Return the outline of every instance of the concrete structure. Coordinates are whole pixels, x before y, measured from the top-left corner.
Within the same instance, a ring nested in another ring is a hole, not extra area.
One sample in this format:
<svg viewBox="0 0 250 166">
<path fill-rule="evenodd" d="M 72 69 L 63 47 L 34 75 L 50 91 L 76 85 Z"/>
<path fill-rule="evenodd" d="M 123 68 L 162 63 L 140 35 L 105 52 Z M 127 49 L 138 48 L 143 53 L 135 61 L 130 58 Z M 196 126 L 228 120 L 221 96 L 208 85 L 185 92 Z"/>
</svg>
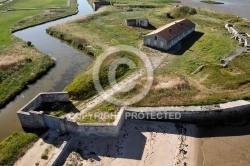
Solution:
<svg viewBox="0 0 250 166">
<path fill-rule="evenodd" d="M 118 135 L 123 124 L 126 119 L 130 119 L 143 120 L 147 119 L 150 120 L 162 120 L 178 122 L 195 123 L 214 123 L 227 122 L 227 121 L 243 119 L 243 118 L 250 117 L 250 102 L 242 100 L 217 105 L 199 106 L 173 107 L 131 107 L 121 108 L 116 118 L 115 122 L 108 124 L 82 124 L 70 119 L 64 118 L 55 117 L 44 114 L 43 115 L 43 111 L 38 112 L 33 110 L 39 106 L 43 102 L 54 102 L 61 101 L 65 102 L 69 101 L 68 94 L 66 93 L 42 93 L 38 95 L 25 106 L 17 112 L 20 121 L 23 127 L 28 128 L 48 128 L 56 130 L 62 133 L 74 133 L 86 136 L 92 135 L 103 136 L 116 136 Z"/>
<path fill-rule="evenodd" d="M 131 107 L 125 108 L 126 113 L 125 114 L 126 119 L 135 119 L 146 120 L 144 119 L 153 120 L 164 120 L 168 121 L 177 122 L 191 123 L 200 124 L 205 123 L 203 124 L 223 123 L 231 121 L 237 121 L 245 118 L 250 117 L 250 101 L 238 100 L 240 101 L 235 101 L 221 104 L 217 105 L 195 106 L 170 107 Z"/>
<path fill-rule="evenodd" d="M 44 102 L 69 102 L 69 98 L 68 93 L 64 92 L 57 92 L 53 93 L 40 93 L 34 98 L 26 105 L 17 112 L 19 119 L 23 128 L 49 128 L 58 131 L 62 133 L 74 133 L 82 135 L 88 135 L 113 136 L 117 136 L 125 118 L 124 117 L 124 110 L 122 109 L 119 113 L 115 122 L 111 124 L 91 124 L 83 123 L 85 124 L 78 123 L 74 120 L 69 119 L 62 117 L 54 117 L 46 114 L 42 111 L 33 111 L 37 108 Z"/>
<path fill-rule="evenodd" d="M 232 34 L 234 39 L 239 41 L 240 44 L 244 44 L 244 45 L 246 48 L 248 43 L 249 45 L 249 38 L 248 34 L 240 31 L 233 25 L 231 24 L 226 24 L 225 27 L 229 32 L 230 33 Z"/>
<path fill-rule="evenodd" d="M 144 36 L 144 45 L 148 46 L 162 50 L 168 50 L 171 48 L 188 35 L 192 33 L 195 29 L 195 24 L 189 20 L 187 19 L 183 19 L 171 23 L 164 26 Z"/>
<path fill-rule="evenodd" d="M 104 6 L 109 6 L 113 4 L 110 2 L 103 1 L 101 2 L 93 2 L 93 7 L 94 11 L 96 11 L 100 8 Z"/>
<path fill-rule="evenodd" d="M 250 48 L 250 37 L 247 37 L 244 44 L 245 47 Z"/>
<path fill-rule="evenodd" d="M 125 21 L 127 26 L 131 26 L 144 27 L 148 27 L 149 23 L 148 19 L 141 18 L 139 19 L 128 19 Z"/>
</svg>

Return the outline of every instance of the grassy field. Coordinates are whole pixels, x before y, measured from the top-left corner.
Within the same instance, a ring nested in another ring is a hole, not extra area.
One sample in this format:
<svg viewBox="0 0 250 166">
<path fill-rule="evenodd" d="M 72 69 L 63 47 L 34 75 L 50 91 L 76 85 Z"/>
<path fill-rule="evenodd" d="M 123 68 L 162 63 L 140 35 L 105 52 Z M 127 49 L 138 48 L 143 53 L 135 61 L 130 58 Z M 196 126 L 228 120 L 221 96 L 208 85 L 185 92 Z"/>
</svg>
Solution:
<svg viewBox="0 0 250 166">
<path fill-rule="evenodd" d="M 232 39 L 231 36 L 223 26 L 227 23 L 232 23 L 242 31 L 249 32 L 249 21 L 244 20 L 235 16 L 209 10 L 198 9 L 194 9 L 187 7 L 174 7 L 170 6 L 151 8 L 131 8 L 127 6 L 122 7 L 112 6 L 114 7 L 103 8 L 93 15 L 80 18 L 66 24 L 63 24 L 50 28 L 49 33 L 59 38 L 63 36 L 61 39 L 71 44 L 75 41 L 81 40 L 95 48 L 102 50 L 110 46 L 124 44 L 131 45 L 137 47 L 142 45 L 144 35 L 159 27 L 178 19 L 184 18 L 188 18 L 196 24 L 196 32 L 181 42 L 182 47 L 175 55 L 167 56 L 160 67 L 155 70 L 155 81 L 147 97 L 140 102 L 135 104 L 135 106 L 183 105 L 211 104 L 213 103 L 224 102 L 232 100 L 249 98 L 249 69 L 244 65 L 239 65 L 248 62 L 249 54 L 245 54 L 237 58 L 229 64 L 226 68 L 220 66 L 220 62 L 221 58 L 226 57 L 239 47 L 238 42 Z M 125 25 L 125 19 L 134 18 L 142 18 L 149 18 L 151 26 L 147 29 L 135 27 L 129 27 Z M 131 97 L 139 92 L 141 86 L 140 84 L 130 93 L 117 95 L 117 97 Z M 192 74 L 199 66 L 205 66 L 199 73 Z M 79 92 L 83 87 L 73 83 L 68 86 L 79 88 Z M 77 79 L 82 79 L 87 78 L 83 72 Z M 155 56 L 147 49 L 145 49 L 148 56 Z M 168 12 L 171 17 L 167 17 Z"/>
<path fill-rule="evenodd" d="M 39 137 L 37 135 L 29 133 L 20 132 L 16 132 L 4 140 L 0 143 L 0 166 L 10 166 L 14 165 L 15 161 L 20 157 L 24 155 L 27 150 L 37 141 Z"/>
<path fill-rule="evenodd" d="M 113 105 L 107 102 L 104 102 L 100 104 L 93 109 L 92 109 L 85 114 L 80 117 L 77 121 L 79 123 L 113 123 L 115 120 L 115 116 L 119 111 L 120 108 Z M 99 115 L 95 113 L 100 113 L 100 116 L 95 116 L 97 115 Z"/>
<path fill-rule="evenodd" d="M 42 10 L 26 10 L 18 11 L 0 12 L 0 18 L 1 16 L 0 25 L 0 31 L 1 35 L 0 44 L 0 51 L 10 45 L 12 42 L 10 29 L 15 30 L 19 29 L 33 25 L 51 20 L 69 15 L 75 13 L 77 10 L 77 5 L 76 0 L 72 0 L 71 2 L 72 6 L 70 9 L 66 9 L 50 10 L 46 11 Z M 27 5 L 27 6 L 31 8 L 36 7 L 40 8 L 44 8 L 48 7 L 46 5 L 55 7 L 64 6 L 65 6 L 67 1 L 65 0 L 60 0 L 62 1 L 56 0 L 37 1 L 31 0 L 24 0 L 22 1 L 15 1 L 11 3 L 8 3 L 8 5 L 4 5 L 0 7 L 0 11 L 3 11 L 9 8 L 19 7 L 20 5 L 20 8 Z M 44 3 L 47 2 L 48 4 Z"/>
<path fill-rule="evenodd" d="M 15 1 L 11 4 L 11 8 L 49 8 L 54 7 L 67 6 L 67 4 L 68 0 L 45 0 L 41 1 L 27 0 L 16 0 L 18 1 L 13 0 Z"/>
<path fill-rule="evenodd" d="M 12 2 L 5 4 L 0 7 L 0 32 L 1 36 L 0 41 L 0 107 L 2 107 L 12 99 L 25 88 L 27 87 L 27 84 L 32 83 L 38 78 L 42 75 L 46 73 L 50 68 L 54 66 L 54 61 L 49 57 L 38 51 L 32 47 L 28 47 L 27 44 L 12 36 L 11 31 L 20 29 L 34 25 L 67 16 L 67 15 L 71 15 L 77 12 L 77 0 L 71 0 L 71 7 L 68 9 L 63 9 L 43 10 L 43 8 L 54 7 L 67 6 L 67 0 L 47 0 L 43 1 L 25 0 L 16 0 Z M 31 10 L 11 11 L 3 12 L 10 8 L 42 8 L 38 10 Z"/>
</svg>

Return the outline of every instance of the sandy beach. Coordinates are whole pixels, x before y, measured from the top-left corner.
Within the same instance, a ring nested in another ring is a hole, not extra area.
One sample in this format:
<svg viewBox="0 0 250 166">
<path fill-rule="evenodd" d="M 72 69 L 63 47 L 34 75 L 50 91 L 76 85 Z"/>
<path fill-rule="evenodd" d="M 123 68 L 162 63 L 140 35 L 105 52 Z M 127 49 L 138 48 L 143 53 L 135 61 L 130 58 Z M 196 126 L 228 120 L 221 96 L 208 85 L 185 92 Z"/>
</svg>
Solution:
<svg viewBox="0 0 250 166">
<path fill-rule="evenodd" d="M 189 135 L 196 134 L 196 128 L 192 125 L 186 125 L 163 122 L 141 121 L 136 121 L 128 120 L 121 129 L 121 134 L 117 137 L 78 137 L 74 143 L 73 148 L 64 165 L 97 165 L 95 166 L 104 165 L 123 166 L 132 165 L 151 166 L 155 165 L 159 166 L 174 165 L 197 165 L 197 156 L 196 150 L 198 146 L 196 137 L 187 136 Z"/>
</svg>

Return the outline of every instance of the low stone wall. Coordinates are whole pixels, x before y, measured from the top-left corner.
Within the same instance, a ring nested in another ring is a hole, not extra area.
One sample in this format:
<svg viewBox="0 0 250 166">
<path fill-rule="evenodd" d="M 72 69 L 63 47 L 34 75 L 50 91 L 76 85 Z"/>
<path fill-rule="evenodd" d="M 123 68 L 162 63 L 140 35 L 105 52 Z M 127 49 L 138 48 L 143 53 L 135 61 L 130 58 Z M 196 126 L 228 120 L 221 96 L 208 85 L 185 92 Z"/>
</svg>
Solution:
<svg viewBox="0 0 250 166">
<path fill-rule="evenodd" d="M 110 124 L 78 124 L 78 127 L 76 131 L 75 132 L 80 134 L 83 135 L 90 135 L 107 136 L 117 136 L 119 133 L 120 129 L 122 126 L 124 122 L 125 118 L 125 112 L 123 107 L 119 112 L 116 118 L 115 122 L 114 122 Z"/>
<path fill-rule="evenodd" d="M 196 123 L 204 123 L 208 124 L 213 123 L 223 123 L 231 121 L 235 121 L 246 118 L 250 117 L 250 102 L 243 100 L 231 102 L 217 105 L 197 106 L 175 107 L 131 107 L 125 108 L 126 113 L 125 114 L 126 119 L 148 120 L 163 120 L 175 122 Z"/>
<path fill-rule="evenodd" d="M 39 94 L 35 97 L 27 104 L 18 111 L 17 114 L 21 123 L 22 127 L 31 128 L 46 128 L 47 126 L 45 122 L 45 116 L 43 113 L 43 111 L 32 111 L 34 110 L 40 106 L 43 102 L 69 102 L 69 97 L 68 93 L 64 92 L 55 92 L 51 93 L 41 93 Z M 55 118 L 57 117 L 52 117 Z"/>
<path fill-rule="evenodd" d="M 248 101 L 242 100 L 215 105 L 200 106 L 196 106 L 164 107 L 123 107 L 119 112 L 116 118 L 115 122 L 108 124 L 98 124 L 78 123 L 74 120 L 47 115 L 42 112 L 32 111 L 34 109 L 39 106 L 43 102 L 63 102 L 69 101 L 68 94 L 66 93 L 42 93 L 36 97 L 24 107 L 18 111 L 18 116 L 23 127 L 30 128 L 48 128 L 56 130 L 62 133 L 72 133 L 79 134 L 85 136 L 93 135 L 104 136 L 117 136 L 123 124 L 126 119 L 145 120 L 160 120 L 176 122 L 193 123 L 204 123 L 208 124 L 213 123 L 223 123 L 231 121 L 234 121 L 250 117 L 250 102 Z"/>
</svg>

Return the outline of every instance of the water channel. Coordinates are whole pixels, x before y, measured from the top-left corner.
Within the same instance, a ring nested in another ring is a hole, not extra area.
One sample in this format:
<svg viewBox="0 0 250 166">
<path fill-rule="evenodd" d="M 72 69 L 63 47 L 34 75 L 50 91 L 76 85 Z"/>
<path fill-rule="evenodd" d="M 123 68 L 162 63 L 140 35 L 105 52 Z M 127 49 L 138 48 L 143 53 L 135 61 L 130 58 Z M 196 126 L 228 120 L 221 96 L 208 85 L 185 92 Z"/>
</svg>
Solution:
<svg viewBox="0 0 250 166">
<path fill-rule="evenodd" d="M 22 131 L 22 128 L 17 117 L 16 112 L 40 92 L 58 91 L 62 91 L 74 78 L 78 74 L 83 71 L 93 62 L 93 58 L 89 56 L 85 55 L 57 39 L 54 38 L 47 34 L 46 33 L 46 29 L 56 24 L 58 24 L 77 17 L 93 13 L 93 9 L 86 0 L 78 0 L 78 10 L 79 10 L 78 14 L 62 19 L 44 24 L 40 25 L 30 28 L 14 33 L 14 35 L 20 38 L 25 41 L 31 41 L 34 46 L 39 50 L 48 55 L 56 59 L 56 66 L 46 75 L 37 81 L 33 84 L 28 86 L 28 89 L 25 90 L 4 108 L 0 110 L 0 142 L 6 137 L 10 135 L 15 131 Z"/>
</svg>

